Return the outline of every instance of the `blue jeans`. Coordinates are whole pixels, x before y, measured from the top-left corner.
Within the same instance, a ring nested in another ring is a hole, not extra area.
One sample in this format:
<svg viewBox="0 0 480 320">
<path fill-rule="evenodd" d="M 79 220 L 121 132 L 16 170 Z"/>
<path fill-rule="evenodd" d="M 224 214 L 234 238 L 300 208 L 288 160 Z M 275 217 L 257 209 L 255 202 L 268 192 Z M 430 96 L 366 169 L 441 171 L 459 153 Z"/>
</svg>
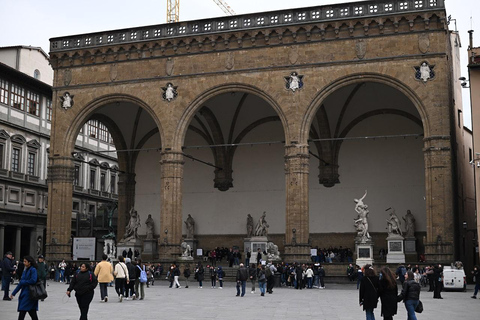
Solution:
<svg viewBox="0 0 480 320">
<path fill-rule="evenodd" d="M 405 303 L 405 307 L 407 311 L 407 316 L 408 314 L 407 320 L 417 320 L 415 313 L 415 309 L 417 306 L 419 302 L 419 300 L 406 300 Z"/>
<path fill-rule="evenodd" d="M 2 288 L 4 292 L 4 298 L 9 298 L 9 289 L 11 281 L 11 276 L 2 276 Z"/>
<path fill-rule="evenodd" d="M 318 287 L 319 287 L 319 275 L 314 275 L 314 281 L 313 286 Z"/>
<path fill-rule="evenodd" d="M 241 288 L 241 296 L 243 297 L 245 295 L 246 285 L 246 281 L 237 281 L 236 290 L 237 288 L 237 295 L 240 295 L 240 286 Z"/>
<path fill-rule="evenodd" d="M 374 309 L 367 309 L 365 310 L 366 316 L 366 320 L 375 320 L 374 311 Z"/>
<path fill-rule="evenodd" d="M 260 291 L 263 294 L 265 294 L 266 288 L 266 281 L 259 281 L 258 283 Z"/>
<path fill-rule="evenodd" d="M 65 270 L 61 269 L 60 272 L 60 281 L 66 282 L 65 281 Z"/>
<path fill-rule="evenodd" d="M 308 288 L 312 288 L 313 283 L 313 279 L 312 277 L 308 277 L 307 280 L 307 284 L 308 282 L 307 286 Z"/>
</svg>

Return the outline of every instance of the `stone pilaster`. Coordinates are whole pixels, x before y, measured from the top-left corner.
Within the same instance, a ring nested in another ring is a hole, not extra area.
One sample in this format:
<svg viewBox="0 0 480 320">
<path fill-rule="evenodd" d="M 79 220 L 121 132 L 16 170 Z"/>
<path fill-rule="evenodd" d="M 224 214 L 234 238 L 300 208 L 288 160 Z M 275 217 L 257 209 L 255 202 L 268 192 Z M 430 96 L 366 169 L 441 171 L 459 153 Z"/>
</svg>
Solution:
<svg viewBox="0 0 480 320">
<path fill-rule="evenodd" d="M 72 202 L 73 174 L 74 167 L 73 159 L 70 157 L 55 156 L 50 158 L 50 165 L 48 168 L 48 204 L 47 227 L 46 254 L 49 260 L 54 261 L 64 259 L 68 259 L 71 255 L 71 234 Z"/>
<path fill-rule="evenodd" d="M 309 166 L 309 152 L 308 145 L 292 145 L 285 148 L 285 163 L 286 185 L 286 231 L 285 238 L 286 242 L 284 258 L 287 261 L 310 261 L 309 226 L 309 211 L 308 188 Z"/>
<path fill-rule="evenodd" d="M 136 174 L 132 173 L 119 173 L 118 190 L 118 210 L 117 233 L 117 241 L 122 239 L 124 235 L 127 222 L 127 217 L 129 213 L 132 206 L 135 206 L 135 195 L 136 179 L 135 181 Z"/>
<path fill-rule="evenodd" d="M 182 238 L 182 192 L 184 164 L 183 154 L 180 152 L 169 151 L 161 153 L 161 195 L 162 193 L 161 205 L 160 231 L 159 244 L 160 258 L 172 258 L 181 254 L 181 250 L 180 246 Z"/>
<path fill-rule="evenodd" d="M 449 136 L 431 136 L 424 139 L 425 179 L 426 216 L 427 232 L 425 247 L 425 255 L 427 261 L 453 261 L 454 257 L 454 208 L 453 204 L 452 157 L 451 142 Z"/>
</svg>

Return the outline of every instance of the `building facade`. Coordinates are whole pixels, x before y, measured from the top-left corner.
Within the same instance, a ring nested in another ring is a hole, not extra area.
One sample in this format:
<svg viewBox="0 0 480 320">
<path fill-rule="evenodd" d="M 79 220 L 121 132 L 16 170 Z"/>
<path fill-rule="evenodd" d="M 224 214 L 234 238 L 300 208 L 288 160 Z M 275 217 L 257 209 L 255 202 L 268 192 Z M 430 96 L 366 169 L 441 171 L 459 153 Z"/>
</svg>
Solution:
<svg viewBox="0 0 480 320">
<path fill-rule="evenodd" d="M 371 1 L 277 11 L 102 32 L 51 39 L 51 61 L 55 74 L 52 142 L 49 160 L 49 195 L 56 195 L 48 208 L 47 252 L 57 258 L 68 253 L 70 232 L 67 205 L 71 201 L 74 160 L 72 156 L 78 131 L 89 119 L 101 119 L 111 133 L 118 153 L 119 178 L 118 185 L 118 239 L 123 237 L 130 210 L 133 206 L 144 221 L 149 213 L 155 220 L 155 236 L 161 257 L 173 260 L 179 253 L 184 232 L 183 223 L 189 213 L 196 219 L 196 237 L 201 248 L 210 249 L 220 245 L 241 247 L 245 236 L 247 213 L 257 218 L 266 210 L 269 227 L 269 239 L 277 244 L 286 260 L 309 260 L 310 248 L 334 246 L 353 247 L 356 233 L 352 223 L 356 217 L 354 200 L 364 196 L 370 210 L 369 227 L 377 250 L 386 246 L 386 209 L 393 207 L 400 216 L 410 209 L 416 217 L 416 251 L 431 261 L 451 261 L 458 256 L 459 215 L 469 214 L 465 206 L 460 206 L 459 183 L 472 192 L 457 169 L 463 165 L 463 128 L 457 78 L 459 41 L 458 35 L 448 30 L 444 0 L 419 0 L 415 1 Z M 145 234 L 143 222 L 138 233 Z"/>
<path fill-rule="evenodd" d="M 37 256 L 44 253 L 48 204 L 47 172 L 52 116 L 52 89 L 53 71 L 49 64 L 48 57 L 42 49 L 22 46 L 0 48 L 0 231 L 0 255 L 7 251 L 12 251 L 17 259 L 25 255 Z M 103 209 L 116 203 L 117 192 L 116 185 L 118 171 L 115 152 L 101 153 L 101 151 L 114 151 L 110 135 L 103 124 L 93 119 L 83 126 L 78 135 L 75 149 L 74 190 L 72 197 L 71 218 L 68 223 L 71 229 L 71 236 L 86 236 L 99 238 L 108 232 Z"/>
</svg>

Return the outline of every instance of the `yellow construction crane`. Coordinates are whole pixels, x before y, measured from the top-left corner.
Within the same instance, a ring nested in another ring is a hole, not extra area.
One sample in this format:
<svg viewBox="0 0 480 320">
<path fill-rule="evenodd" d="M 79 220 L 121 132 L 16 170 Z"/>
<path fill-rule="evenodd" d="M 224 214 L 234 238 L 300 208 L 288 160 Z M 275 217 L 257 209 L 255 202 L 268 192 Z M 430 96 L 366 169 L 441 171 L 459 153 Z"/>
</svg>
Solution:
<svg viewBox="0 0 480 320">
<path fill-rule="evenodd" d="M 180 0 L 167 0 L 167 22 L 170 23 L 178 22 L 179 20 L 179 4 Z M 235 13 L 231 7 L 224 1 L 222 0 L 213 0 L 223 11 L 225 13 L 229 15 L 235 15 Z"/>
</svg>

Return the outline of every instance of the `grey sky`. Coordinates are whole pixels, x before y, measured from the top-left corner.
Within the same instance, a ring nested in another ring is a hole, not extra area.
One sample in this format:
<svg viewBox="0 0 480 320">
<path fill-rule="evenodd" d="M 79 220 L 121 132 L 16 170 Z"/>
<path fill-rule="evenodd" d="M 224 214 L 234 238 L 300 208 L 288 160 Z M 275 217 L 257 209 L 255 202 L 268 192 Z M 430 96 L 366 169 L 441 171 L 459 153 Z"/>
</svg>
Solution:
<svg viewBox="0 0 480 320">
<path fill-rule="evenodd" d="M 0 46 L 25 45 L 40 46 L 47 54 L 49 50 L 49 38 L 61 36 L 132 27 L 161 24 L 166 22 L 166 0 L 139 0 L 132 2 L 113 0 L 88 0 L 78 1 L 52 0 L 0 0 Z M 478 0 L 445 0 L 448 14 L 455 19 L 462 43 L 462 74 L 468 78 L 466 66 L 467 62 L 468 30 L 472 29 L 476 31 L 474 35 L 474 46 L 480 47 L 480 29 L 475 30 L 480 24 L 480 11 L 478 7 Z M 225 0 L 237 14 L 277 10 L 295 7 L 303 7 L 350 2 L 354 1 L 322 0 L 304 0 L 300 1 L 284 0 Z M 223 16 L 223 11 L 211 0 L 180 0 L 180 20 L 191 20 Z M 465 108 L 468 104 L 468 90 L 464 90 L 464 109 L 465 124 L 470 127 L 470 109 Z M 455 29 L 455 25 L 452 21 L 449 29 Z"/>
</svg>

